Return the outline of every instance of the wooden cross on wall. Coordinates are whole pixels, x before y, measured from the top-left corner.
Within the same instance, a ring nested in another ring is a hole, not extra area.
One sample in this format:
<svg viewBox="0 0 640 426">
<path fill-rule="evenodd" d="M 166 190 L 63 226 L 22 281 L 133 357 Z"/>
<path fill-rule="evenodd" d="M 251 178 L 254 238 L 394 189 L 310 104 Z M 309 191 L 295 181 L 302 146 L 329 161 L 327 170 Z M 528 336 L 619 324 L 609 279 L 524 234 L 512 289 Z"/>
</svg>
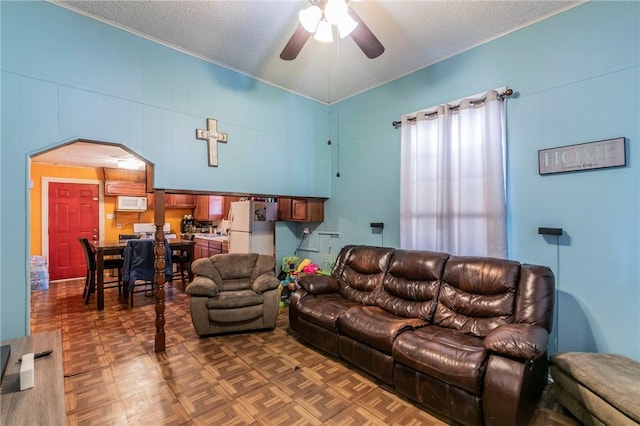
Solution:
<svg viewBox="0 0 640 426">
<path fill-rule="evenodd" d="M 207 119 L 207 130 L 200 129 L 196 129 L 196 138 L 200 140 L 206 140 L 208 143 L 208 159 L 210 167 L 217 167 L 218 163 L 218 156 L 217 143 L 227 143 L 227 134 L 225 133 L 218 132 L 217 127 L 217 120 L 213 119 Z"/>
</svg>

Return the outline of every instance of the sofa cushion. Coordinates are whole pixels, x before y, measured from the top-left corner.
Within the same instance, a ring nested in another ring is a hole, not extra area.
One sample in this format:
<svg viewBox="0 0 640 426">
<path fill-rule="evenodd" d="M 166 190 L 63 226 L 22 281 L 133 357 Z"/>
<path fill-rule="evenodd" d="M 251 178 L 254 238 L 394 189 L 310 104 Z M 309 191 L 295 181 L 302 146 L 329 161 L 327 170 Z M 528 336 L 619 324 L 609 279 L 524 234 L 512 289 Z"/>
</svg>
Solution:
<svg viewBox="0 0 640 426">
<path fill-rule="evenodd" d="M 223 256 L 215 255 L 210 258 L 223 280 L 229 280 L 241 278 L 250 278 L 256 266 L 256 264 L 259 255 L 254 253 L 230 253 Z"/>
<path fill-rule="evenodd" d="M 229 309 L 214 309 L 208 310 L 208 318 L 211 323 L 220 324 L 228 325 L 232 324 L 245 323 L 261 318 L 264 312 L 263 307 L 265 305 L 255 305 L 241 308 Z"/>
<path fill-rule="evenodd" d="M 606 353 L 572 352 L 564 352 L 551 355 L 551 374 L 560 390 L 566 394 L 586 409 L 594 416 L 607 424 L 640 424 L 640 363 L 622 355 Z"/>
<path fill-rule="evenodd" d="M 219 291 L 219 287 L 210 279 L 206 277 L 202 276 L 196 276 L 191 283 L 187 285 L 185 289 L 185 293 L 194 296 L 200 296 L 211 297 L 216 295 Z"/>
<path fill-rule="evenodd" d="M 240 290 L 236 291 L 223 291 L 218 293 L 207 301 L 206 306 L 209 309 L 227 309 L 240 308 L 249 306 L 262 305 L 264 299 L 262 294 L 258 294 L 250 290 Z"/>
<path fill-rule="evenodd" d="M 516 323 L 527 323 L 542 327 L 550 334 L 553 325 L 555 294 L 555 278 L 551 269 L 545 266 L 526 264 L 522 264 L 520 271 L 520 280 L 518 285 L 515 315 L 514 319 Z"/>
<path fill-rule="evenodd" d="M 251 289 L 251 283 L 249 277 L 243 278 L 223 280 L 219 283 L 220 291 L 235 291 L 246 290 Z"/>
<path fill-rule="evenodd" d="M 433 322 L 443 327 L 449 328 L 480 337 L 485 337 L 489 332 L 502 325 L 514 322 L 515 300 L 521 265 L 517 262 L 503 259 L 476 257 L 451 256 L 446 264 Z"/>
<path fill-rule="evenodd" d="M 541 327 L 529 324 L 509 324 L 497 328 L 488 334 L 484 340 L 484 347 L 488 350 L 512 358 L 527 360 L 533 360 L 545 354 L 549 338 L 547 331 Z"/>
<path fill-rule="evenodd" d="M 393 342 L 398 335 L 402 332 L 426 325 L 427 323 L 419 318 L 408 318 L 394 315 L 387 312 L 381 308 L 376 306 L 362 306 L 358 305 L 347 309 L 338 319 L 338 328 L 339 332 L 385 353 L 391 354 Z"/>
<path fill-rule="evenodd" d="M 315 295 L 308 293 L 299 299 L 295 305 L 297 316 L 317 325 L 323 328 L 338 333 L 337 322 L 338 317 L 349 308 L 358 304 L 341 297 L 338 293 L 320 294 Z"/>
<path fill-rule="evenodd" d="M 342 296 L 350 300 L 366 305 L 374 305 L 377 294 L 382 284 L 382 280 L 388 267 L 388 263 L 393 253 L 393 249 L 367 246 L 352 246 L 342 252 L 337 261 L 343 262 L 336 266 L 334 276 L 338 281 L 340 285 L 339 292 Z"/>
<path fill-rule="evenodd" d="M 480 397 L 488 353 L 483 347 L 482 339 L 453 330 L 431 325 L 402 333 L 394 341 L 392 353 L 395 361 L 403 364 L 427 375 L 438 379 L 446 384 L 461 388 Z"/>
<path fill-rule="evenodd" d="M 298 285 L 310 293 L 317 294 L 338 292 L 339 288 L 339 284 L 333 276 L 299 274 L 298 279 Z"/>
<path fill-rule="evenodd" d="M 447 254 L 424 251 L 411 251 L 405 250 L 395 252 L 390 262 L 388 271 L 383 280 L 383 284 L 376 301 L 376 305 L 388 312 L 395 315 L 411 318 L 419 318 L 428 322 L 432 320 L 436 306 L 435 301 L 437 297 L 446 260 L 449 256 Z"/>
</svg>

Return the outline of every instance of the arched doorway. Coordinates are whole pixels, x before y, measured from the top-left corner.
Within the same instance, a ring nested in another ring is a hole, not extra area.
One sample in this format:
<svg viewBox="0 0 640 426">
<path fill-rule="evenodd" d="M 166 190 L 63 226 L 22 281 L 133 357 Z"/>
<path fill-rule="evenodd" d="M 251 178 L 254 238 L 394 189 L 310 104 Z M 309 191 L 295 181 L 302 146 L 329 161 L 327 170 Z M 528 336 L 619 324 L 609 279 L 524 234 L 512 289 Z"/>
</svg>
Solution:
<svg viewBox="0 0 640 426">
<path fill-rule="evenodd" d="M 145 193 L 154 193 L 153 223 L 156 225 L 157 253 L 165 254 L 163 227 L 165 219 L 164 200 L 164 191 L 153 191 L 153 164 L 125 146 L 115 143 L 77 139 L 30 156 L 31 200 L 31 221 L 28 233 L 31 240 L 32 253 L 38 253 L 54 261 L 72 265 L 80 250 L 77 244 L 70 244 L 77 241 L 79 233 L 85 233 L 96 241 L 106 239 L 105 223 L 113 214 L 105 211 L 103 198 L 105 177 L 104 170 L 136 166 L 144 177 Z M 164 351 L 164 273 L 156 273 L 156 346 L 156 352 Z M 69 278 L 78 273 L 71 268 L 66 272 L 60 272 L 56 265 L 51 265 L 56 267 L 56 277 L 65 277 L 64 273 L 70 274 Z M 49 194 L 53 192 L 57 198 L 53 205 Z M 92 194 L 84 197 L 77 194 L 85 192 Z M 58 213 L 51 214 L 49 205 Z M 159 265 L 165 260 L 162 255 L 160 261 L 155 264 Z M 92 198 L 98 198 L 92 207 Z M 57 227 L 56 231 L 53 235 L 50 230 Z M 82 205 L 74 205 L 78 200 Z"/>
</svg>

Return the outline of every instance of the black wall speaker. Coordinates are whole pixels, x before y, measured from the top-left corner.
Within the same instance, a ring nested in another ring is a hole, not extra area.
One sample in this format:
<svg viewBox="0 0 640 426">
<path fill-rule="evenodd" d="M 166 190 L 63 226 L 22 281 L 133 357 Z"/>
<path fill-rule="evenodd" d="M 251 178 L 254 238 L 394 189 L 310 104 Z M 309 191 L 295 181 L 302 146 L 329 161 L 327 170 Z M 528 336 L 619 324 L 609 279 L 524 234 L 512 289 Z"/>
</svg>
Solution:
<svg viewBox="0 0 640 426">
<path fill-rule="evenodd" d="M 538 230 L 538 234 L 545 235 L 562 235 L 564 229 L 560 228 L 539 227 Z"/>
</svg>

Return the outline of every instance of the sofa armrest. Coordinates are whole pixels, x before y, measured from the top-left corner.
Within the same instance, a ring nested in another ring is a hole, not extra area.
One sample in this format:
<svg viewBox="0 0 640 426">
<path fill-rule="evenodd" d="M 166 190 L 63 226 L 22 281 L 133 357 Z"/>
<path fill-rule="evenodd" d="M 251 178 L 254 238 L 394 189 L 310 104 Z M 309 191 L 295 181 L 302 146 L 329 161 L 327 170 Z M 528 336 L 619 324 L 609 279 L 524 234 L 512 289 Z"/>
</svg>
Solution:
<svg viewBox="0 0 640 426">
<path fill-rule="evenodd" d="M 311 275 L 305 275 L 298 278 L 298 285 L 303 288 L 310 293 L 315 294 L 329 293 L 338 292 L 339 288 L 339 284 L 338 283 L 333 276 Z"/>
<path fill-rule="evenodd" d="M 260 294 L 268 290 L 274 289 L 278 287 L 280 283 L 273 273 L 266 273 L 261 275 L 260 275 L 255 279 L 251 285 L 253 291 Z"/>
<path fill-rule="evenodd" d="M 219 288 L 214 281 L 204 276 L 195 276 L 192 282 L 186 287 L 185 292 L 186 293 L 192 296 L 198 296 L 213 297 L 219 292 Z"/>
<path fill-rule="evenodd" d="M 494 330 L 487 335 L 484 340 L 484 349 L 503 355 L 524 360 L 535 360 L 546 352 L 549 336 L 547 330 L 533 324 L 522 324 L 510 324 L 502 326 Z"/>
</svg>

